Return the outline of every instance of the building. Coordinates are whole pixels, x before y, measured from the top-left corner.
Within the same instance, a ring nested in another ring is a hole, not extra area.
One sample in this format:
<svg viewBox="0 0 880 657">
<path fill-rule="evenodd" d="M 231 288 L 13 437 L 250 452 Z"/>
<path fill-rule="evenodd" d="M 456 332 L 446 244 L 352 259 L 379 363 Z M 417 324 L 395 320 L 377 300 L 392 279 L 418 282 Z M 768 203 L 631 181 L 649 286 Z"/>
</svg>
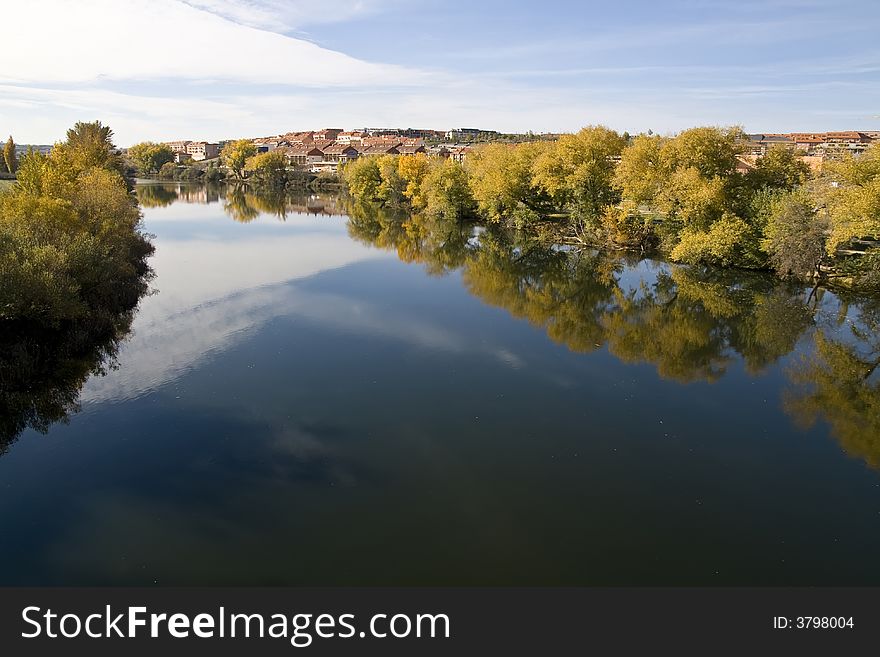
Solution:
<svg viewBox="0 0 880 657">
<path fill-rule="evenodd" d="M 331 141 L 335 141 L 340 134 L 344 132 L 344 130 L 340 128 L 325 128 L 325 129 L 315 132 L 313 136 L 315 141 L 320 141 L 324 140 Z"/>
<path fill-rule="evenodd" d="M 174 163 L 180 164 L 192 160 L 192 156 L 184 151 L 176 151 L 174 154 Z"/>
<path fill-rule="evenodd" d="M 341 144 L 349 144 L 358 145 L 362 143 L 363 138 L 368 136 L 366 132 L 358 131 L 353 131 L 349 132 L 342 132 L 336 137 L 336 141 Z"/>
<path fill-rule="evenodd" d="M 187 153 L 187 147 L 191 142 L 187 140 L 182 140 L 180 141 L 165 142 L 165 145 L 169 146 L 174 153 Z"/>
<path fill-rule="evenodd" d="M 220 151 L 219 144 L 206 142 L 189 142 L 186 146 L 186 153 L 190 155 L 194 161 L 198 161 L 215 158 L 219 156 Z"/>
<path fill-rule="evenodd" d="M 449 152 L 449 157 L 453 160 L 460 163 L 465 161 L 467 155 L 473 148 L 466 146 L 458 146 L 450 149 Z"/>
<path fill-rule="evenodd" d="M 795 141 L 786 135 L 776 134 L 746 134 L 748 154 L 760 157 L 764 156 L 771 147 L 780 145 L 793 150 L 796 146 Z"/>
<path fill-rule="evenodd" d="M 367 157 L 386 155 L 396 155 L 400 153 L 396 146 L 374 145 L 365 148 L 361 153 L 362 156 Z"/>
<path fill-rule="evenodd" d="M 358 150 L 349 144 L 336 143 L 324 149 L 324 162 L 343 163 L 356 159 L 360 154 Z"/>
<path fill-rule="evenodd" d="M 399 155 L 407 155 L 426 154 L 427 150 L 423 144 L 411 144 L 409 145 L 405 144 L 398 147 L 397 148 Z"/>
<path fill-rule="evenodd" d="M 306 167 L 310 167 L 324 161 L 324 154 L 322 150 L 311 145 L 299 145 L 288 147 L 283 149 L 291 165 Z"/>
<path fill-rule="evenodd" d="M 500 134 L 496 131 L 485 130 L 473 128 L 458 128 L 445 132 L 445 140 L 452 141 L 463 139 L 467 140 L 475 138 L 482 135 L 491 136 L 499 135 Z"/>
<path fill-rule="evenodd" d="M 438 157 L 447 158 L 450 156 L 450 149 L 443 145 L 437 145 L 431 147 L 427 149 L 428 154 L 434 156 Z"/>
<path fill-rule="evenodd" d="M 845 132 L 833 132 L 825 133 L 825 137 L 824 154 L 828 157 L 834 159 L 841 159 L 847 152 L 855 156 L 864 152 L 871 144 L 873 140 L 870 136 L 861 132 L 847 131 Z"/>
</svg>

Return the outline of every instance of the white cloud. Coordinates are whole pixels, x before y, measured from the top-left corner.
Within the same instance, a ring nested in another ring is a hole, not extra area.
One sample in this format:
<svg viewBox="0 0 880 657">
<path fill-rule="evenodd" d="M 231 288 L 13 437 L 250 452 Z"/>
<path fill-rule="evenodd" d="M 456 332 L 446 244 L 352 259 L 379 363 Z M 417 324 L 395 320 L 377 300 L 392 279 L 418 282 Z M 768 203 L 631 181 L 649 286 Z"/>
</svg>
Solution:
<svg viewBox="0 0 880 657">
<path fill-rule="evenodd" d="M 257 84 L 280 84 L 323 87 L 385 83 L 405 84 L 415 82 L 420 75 L 400 67 L 365 62 L 303 40 L 241 24 L 176 0 L 77 0 L 29 0 L 9 4 L 4 10 L 4 24 L 23 27 L 6 31 L 1 81 L 18 83 L 69 84 L 100 81 L 181 79 L 196 80 L 229 80 Z M 40 41 L 35 41 L 34 32 L 22 26 L 37 27 Z"/>
<path fill-rule="evenodd" d="M 323 0 L 319 3 L 309 0 L 182 0 L 187 4 L 202 9 L 245 25 L 273 31 L 288 31 L 308 25 L 321 23 L 340 22 L 370 14 L 389 4 L 397 4 L 392 0 Z"/>
</svg>

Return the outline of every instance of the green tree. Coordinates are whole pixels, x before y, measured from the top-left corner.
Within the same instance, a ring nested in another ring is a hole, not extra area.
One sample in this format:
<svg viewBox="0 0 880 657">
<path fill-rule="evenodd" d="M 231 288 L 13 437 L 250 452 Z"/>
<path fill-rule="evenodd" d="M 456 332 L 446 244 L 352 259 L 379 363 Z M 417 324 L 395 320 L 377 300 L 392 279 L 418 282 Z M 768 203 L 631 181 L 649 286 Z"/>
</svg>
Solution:
<svg viewBox="0 0 880 657">
<path fill-rule="evenodd" d="M 614 184 L 624 200 L 629 201 L 637 206 L 655 203 L 670 173 L 670 167 L 663 156 L 662 151 L 665 140 L 655 135 L 638 135 L 622 152 L 620 161 L 614 175 Z"/>
<path fill-rule="evenodd" d="M 445 159 L 436 163 L 425 176 L 420 186 L 420 195 L 423 200 L 424 212 L 429 216 L 455 220 L 459 220 L 475 216 L 476 210 L 476 203 L 472 195 L 467 174 L 461 164 L 450 159 Z"/>
<path fill-rule="evenodd" d="M 237 179 L 242 180 L 245 176 L 245 168 L 247 160 L 258 153 L 257 148 L 252 141 L 245 139 L 233 141 L 225 145 L 220 155 L 222 162 L 234 175 Z"/>
<path fill-rule="evenodd" d="M 69 158 L 71 166 L 79 171 L 92 167 L 100 167 L 114 170 L 124 176 L 126 172 L 125 164 L 119 151 L 113 143 L 113 132 L 109 126 L 105 126 L 99 121 L 92 122 L 77 122 L 74 127 L 68 130 L 66 141 L 55 145 L 53 153 L 57 150 L 59 157 L 65 157 Z"/>
<path fill-rule="evenodd" d="M 356 199 L 370 203 L 378 201 L 378 190 L 382 181 L 376 158 L 364 157 L 346 163 L 340 170 L 341 177 L 349 193 Z"/>
<path fill-rule="evenodd" d="M 570 210 L 582 218 L 597 220 L 608 206 L 619 201 L 618 191 L 612 186 L 616 162 L 627 141 L 618 133 L 603 126 L 589 126 L 572 135 L 564 135 L 552 146 L 535 159 L 532 169 L 534 185 L 544 190 L 554 201 L 557 208 Z"/>
<path fill-rule="evenodd" d="M 7 171 L 14 174 L 18 167 L 15 145 L 12 136 L 9 137 L 5 144 L 3 151 L 3 161 Z"/>
<path fill-rule="evenodd" d="M 110 138 L 111 132 L 98 124 L 78 124 L 65 141 L 56 145 L 48 156 L 33 152 L 23 158 L 19 170 L 19 183 L 8 193 L 0 196 L 0 321 L 54 327 L 73 322 L 87 322 L 90 331 L 99 331 L 111 324 L 118 313 L 132 308 L 146 289 L 149 276 L 148 258 L 153 248 L 142 231 L 140 210 L 119 169 L 118 153 Z"/>
<path fill-rule="evenodd" d="M 763 249 L 768 253 L 771 266 L 782 277 L 790 276 L 801 279 L 811 279 L 820 276 L 822 263 L 827 257 L 825 246 L 828 227 L 828 222 L 824 212 L 817 211 L 814 199 L 804 190 L 798 189 L 774 195 L 770 202 L 767 223 L 764 229 Z"/>
<path fill-rule="evenodd" d="M 248 177 L 257 184 L 269 187 L 283 187 L 286 183 L 286 177 L 287 157 L 280 151 L 271 151 L 254 155 L 246 160 L 244 169 Z"/>
<path fill-rule="evenodd" d="M 139 172 L 144 175 L 157 174 L 166 163 L 173 163 L 174 159 L 174 153 L 168 145 L 148 141 L 136 144 L 128 149 L 128 155 Z"/>
<path fill-rule="evenodd" d="M 417 210 L 423 209 L 425 203 L 421 193 L 422 183 L 431 168 L 431 163 L 426 155 L 422 154 L 400 156 L 397 160 L 398 175 L 406 184 L 403 194 L 409 201 L 412 207 Z"/>
<path fill-rule="evenodd" d="M 165 162 L 158 171 L 158 177 L 162 179 L 173 179 L 176 177 L 178 168 L 174 162 Z"/>
<path fill-rule="evenodd" d="M 790 190 L 802 185 L 807 181 L 810 175 L 810 170 L 807 164 L 793 150 L 781 145 L 773 145 L 766 154 L 758 159 L 754 167 L 746 176 L 746 180 L 749 187 L 755 190 L 766 188 Z"/>
<path fill-rule="evenodd" d="M 471 188 L 481 216 L 493 223 L 513 219 L 528 220 L 538 218 L 552 212 L 552 202 L 547 193 L 533 183 L 532 166 L 536 159 L 553 145 L 548 142 L 527 142 L 519 145 L 489 144 L 479 147 L 469 154 L 465 162 L 465 168 L 469 175 Z"/>
</svg>

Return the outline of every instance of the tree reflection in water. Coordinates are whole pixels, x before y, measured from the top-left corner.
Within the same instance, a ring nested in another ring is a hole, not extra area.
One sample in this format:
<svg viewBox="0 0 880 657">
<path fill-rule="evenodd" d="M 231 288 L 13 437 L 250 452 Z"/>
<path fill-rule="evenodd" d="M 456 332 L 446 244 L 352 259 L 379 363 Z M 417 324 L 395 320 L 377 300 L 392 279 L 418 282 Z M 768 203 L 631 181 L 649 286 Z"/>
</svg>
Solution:
<svg viewBox="0 0 880 657">
<path fill-rule="evenodd" d="M 66 422 L 71 414 L 79 411 L 78 402 L 81 389 L 90 376 L 104 373 L 115 365 L 115 358 L 121 343 L 129 333 L 134 311 L 126 311 L 107 321 L 99 331 L 87 322 L 54 330 L 29 327 L 4 327 L 0 334 L 0 443 L 0 454 L 4 453 L 24 430 L 32 429 L 45 434 L 54 422 Z"/>
<path fill-rule="evenodd" d="M 395 252 L 402 261 L 423 264 L 431 275 L 442 275 L 458 270 L 469 293 L 543 329 L 552 340 L 575 352 L 587 353 L 604 348 L 625 363 L 650 363 L 661 377 L 681 383 L 718 381 L 739 361 L 750 375 L 759 375 L 794 351 L 800 342 L 802 353 L 785 367 L 789 383 L 783 406 L 797 424 L 804 427 L 825 421 L 846 452 L 880 469 L 880 301 L 849 298 L 823 293 L 817 295 L 760 273 L 680 266 L 613 253 L 563 248 L 495 227 L 480 228 L 423 216 L 408 216 L 348 200 L 340 209 L 334 196 L 260 194 L 243 187 L 215 188 L 176 184 L 137 186 L 140 203 L 152 207 L 179 201 L 207 203 L 220 200 L 231 219 L 248 222 L 265 213 L 283 220 L 291 213 L 348 214 L 348 233 L 358 241 Z M 0 340 L 0 453 L 27 427 L 45 432 L 53 422 L 63 421 L 76 410 L 79 391 L 89 376 L 112 367 L 117 349 L 131 327 L 131 312 L 126 312 L 97 335 L 79 326 L 47 333 L 5 328 Z M 829 320 L 829 308 L 838 312 Z"/>
<path fill-rule="evenodd" d="M 661 377 L 682 383 L 718 381 L 737 360 L 750 375 L 758 375 L 794 351 L 802 337 L 808 347 L 796 365 L 785 368 L 791 385 L 785 395 L 785 409 L 799 425 L 807 427 L 823 419 L 846 451 L 878 469 L 880 463 L 880 303 L 865 299 L 847 300 L 828 293 L 816 297 L 801 286 L 785 283 L 763 273 L 672 265 L 614 253 L 562 248 L 498 228 L 475 229 L 417 216 L 404 216 L 365 204 L 349 202 L 349 234 L 362 242 L 397 252 L 402 261 L 423 263 L 430 274 L 443 274 L 460 267 L 465 287 L 478 298 L 542 328 L 552 340 L 576 352 L 590 352 L 604 347 L 623 362 L 652 364 Z M 839 308 L 837 323 L 824 321 L 830 306 Z"/>
</svg>

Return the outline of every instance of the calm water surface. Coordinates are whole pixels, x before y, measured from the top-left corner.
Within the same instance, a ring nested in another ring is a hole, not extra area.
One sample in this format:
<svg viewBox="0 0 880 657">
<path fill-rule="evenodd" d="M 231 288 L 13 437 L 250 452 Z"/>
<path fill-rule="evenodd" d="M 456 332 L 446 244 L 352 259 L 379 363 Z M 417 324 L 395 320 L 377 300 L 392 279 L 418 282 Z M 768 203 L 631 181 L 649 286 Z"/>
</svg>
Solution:
<svg viewBox="0 0 880 657">
<path fill-rule="evenodd" d="M 403 225 L 361 210 L 348 219 L 330 198 L 299 199 L 284 206 L 252 197 L 156 185 L 140 188 L 148 230 L 156 236 L 154 295 L 143 299 L 112 370 L 88 379 L 79 395 L 80 410 L 42 435 L 31 428 L 20 434 L 0 460 L 0 584 L 880 584 L 880 407 L 876 307 L 778 284 L 764 276 L 723 275 L 518 242 L 489 230 L 466 235 L 410 221 Z"/>
</svg>

